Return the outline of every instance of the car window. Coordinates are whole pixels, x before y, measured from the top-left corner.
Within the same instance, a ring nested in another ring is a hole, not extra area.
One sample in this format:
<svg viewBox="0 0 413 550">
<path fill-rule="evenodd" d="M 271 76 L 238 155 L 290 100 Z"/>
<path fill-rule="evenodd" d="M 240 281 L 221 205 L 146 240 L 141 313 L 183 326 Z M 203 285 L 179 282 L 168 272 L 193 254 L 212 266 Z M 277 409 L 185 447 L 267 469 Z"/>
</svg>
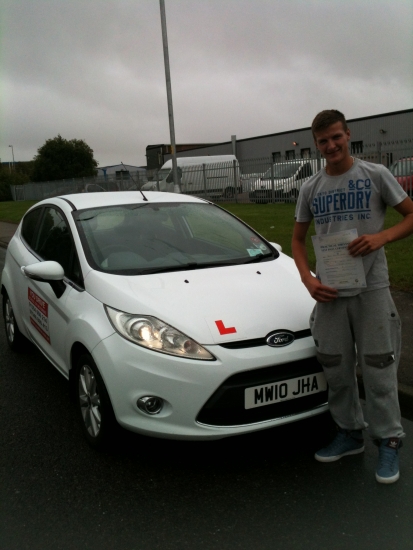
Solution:
<svg viewBox="0 0 413 550">
<path fill-rule="evenodd" d="M 26 214 L 23 220 L 22 227 L 22 236 L 26 243 L 33 249 L 33 244 L 35 240 L 36 235 L 36 231 L 43 209 L 41 208 L 36 208 Z"/>
<path fill-rule="evenodd" d="M 75 251 L 69 227 L 63 215 L 59 210 L 52 207 L 46 207 L 42 218 L 36 243 L 33 243 L 33 248 L 38 255 L 44 260 L 50 260 L 58 262 L 63 268 L 66 277 L 81 285 L 82 279 L 80 265 L 77 255 Z"/>
<path fill-rule="evenodd" d="M 230 248 L 237 251 L 241 254 L 245 251 L 245 239 L 238 225 L 233 223 L 233 218 L 227 215 L 224 211 L 213 209 L 198 209 L 188 208 L 184 218 L 194 238 L 201 239 L 206 242 Z"/>
<path fill-rule="evenodd" d="M 297 162 L 288 162 L 286 163 L 278 163 L 274 164 L 273 168 L 274 174 L 274 178 L 279 179 L 284 179 L 292 177 L 300 166 Z M 271 179 L 271 168 L 264 175 L 261 179 Z"/>
<path fill-rule="evenodd" d="M 130 205 L 82 210 L 73 213 L 79 232 L 87 259 L 94 269 L 111 273 L 142 274 L 165 270 L 193 269 L 223 265 L 245 263 L 260 256 L 264 259 L 273 259 L 277 256 L 267 243 L 243 223 L 215 205 L 194 203 L 151 203 L 142 205 Z M 113 220 L 123 221 L 115 224 Z"/>
<path fill-rule="evenodd" d="M 297 176 L 297 180 L 307 178 L 305 177 L 309 177 L 313 174 L 312 173 L 311 165 L 308 163 L 301 168 Z"/>
</svg>

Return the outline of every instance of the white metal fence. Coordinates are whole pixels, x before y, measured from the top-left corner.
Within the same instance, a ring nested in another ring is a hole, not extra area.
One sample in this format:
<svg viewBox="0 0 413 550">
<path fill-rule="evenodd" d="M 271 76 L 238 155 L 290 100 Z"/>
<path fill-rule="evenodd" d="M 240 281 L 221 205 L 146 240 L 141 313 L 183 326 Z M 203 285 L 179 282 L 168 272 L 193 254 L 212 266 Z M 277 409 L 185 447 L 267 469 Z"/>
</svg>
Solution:
<svg viewBox="0 0 413 550">
<path fill-rule="evenodd" d="M 22 185 L 11 186 L 12 197 L 14 201 L 29 200 L 40 200 L 66 194 L 89 192 L 120 191 L 139 190 L 147 181 L 147 176 L 142 176 L 142 172 L 136 172 L 127 172 L 124 174 L 120 171 L 120 175 L 100 176 L 86 178 L 77 178 L 43 182 L 29 183 Z"/>
<path fill-rule="evenodd" d="M 302 185 L 324 165 L 324 160 L 316 156 L 307 156 L 303 158 L 288 158 L 284 157 L 251 159 L 235 162 L 182 167 L 180 174 L 181 193 L 202 197 L 216 202 L 262 203 L 295 202 Z M 19 186 L 12 186 L 13 200 L 39 200 L 63 194 L 87 192 L 118 191 L 148 189 L 167 191 L 173 191 L 173 178 L 169 171 L 159 170 L 149 180 L 140 173 L 133 174 L 119 179 L 100 177 L 27 184 Z M 390 152 L 382 151 L 353 155 L 366 161 L 383 164 L 388 167 L 409 195 L 413 198 L 413 149 Z M 393 163 L 393 158 L 399 159 Z"/>
</svg>

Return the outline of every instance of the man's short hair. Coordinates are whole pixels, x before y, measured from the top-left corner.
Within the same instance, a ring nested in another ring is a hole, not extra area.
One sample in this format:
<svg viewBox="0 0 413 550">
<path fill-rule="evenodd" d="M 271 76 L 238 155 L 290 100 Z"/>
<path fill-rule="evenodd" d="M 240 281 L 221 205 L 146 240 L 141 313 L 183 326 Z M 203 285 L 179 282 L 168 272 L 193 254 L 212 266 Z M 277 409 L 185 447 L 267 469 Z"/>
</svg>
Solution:
<svg viewBox="0 0 413 550">
<path fill-rule="evenodd" d="M 311 128 L 314 140 L 316 140 L 315 133 L 325 129 L 335 123 L 341 122 L 345 132 L 348 128 L 344 114 L 337 110 L 324 110 L 317 114 L 312 123 Z"/>
</svg>

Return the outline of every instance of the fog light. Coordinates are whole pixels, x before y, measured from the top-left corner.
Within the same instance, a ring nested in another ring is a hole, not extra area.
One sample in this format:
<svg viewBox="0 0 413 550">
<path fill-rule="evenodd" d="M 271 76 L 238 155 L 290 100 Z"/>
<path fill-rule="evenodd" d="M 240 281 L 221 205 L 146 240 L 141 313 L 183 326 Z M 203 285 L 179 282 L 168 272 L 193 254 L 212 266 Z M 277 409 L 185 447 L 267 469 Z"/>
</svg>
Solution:
<svg viewBox="0 0 413 550">
<path fill-rule="evenodd" d="M 155 396 L 146 396 L 138 399 L 137 404 L 138 408 L 147 414 L 152 415 L 156 415 L 162 410 L 163 406 L 163 399 Z"/>
</svg>

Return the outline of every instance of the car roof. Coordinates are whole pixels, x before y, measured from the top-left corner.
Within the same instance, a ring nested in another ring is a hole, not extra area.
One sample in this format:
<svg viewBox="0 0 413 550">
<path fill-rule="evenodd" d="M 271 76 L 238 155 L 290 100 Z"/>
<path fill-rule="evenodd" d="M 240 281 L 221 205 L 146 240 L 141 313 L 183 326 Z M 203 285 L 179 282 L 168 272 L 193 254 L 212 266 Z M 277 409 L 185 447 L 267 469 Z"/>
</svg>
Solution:
<svg viewBox="0 0 413 550">
<path fill-rule="evenodd" d="M 38 206 L 43 203 L 49 204 L 55 200 L 59 202 L 62 200 L 74 206 L 78 210 L 90 208 L 128 204 L 137 204 L 162 203 L 179 202 L 204 203 L 209 201 L 182 194 L 159 192 L 144 191 L 144 196 L 148 199 L 145 201 L 143 195 L 138 191 L 125 191 L 123 192 L 106 192 L 84 193 L 65 195 L 60 196 L 53 199 L 46 199 L 35 206 Z"/>
</svg>

